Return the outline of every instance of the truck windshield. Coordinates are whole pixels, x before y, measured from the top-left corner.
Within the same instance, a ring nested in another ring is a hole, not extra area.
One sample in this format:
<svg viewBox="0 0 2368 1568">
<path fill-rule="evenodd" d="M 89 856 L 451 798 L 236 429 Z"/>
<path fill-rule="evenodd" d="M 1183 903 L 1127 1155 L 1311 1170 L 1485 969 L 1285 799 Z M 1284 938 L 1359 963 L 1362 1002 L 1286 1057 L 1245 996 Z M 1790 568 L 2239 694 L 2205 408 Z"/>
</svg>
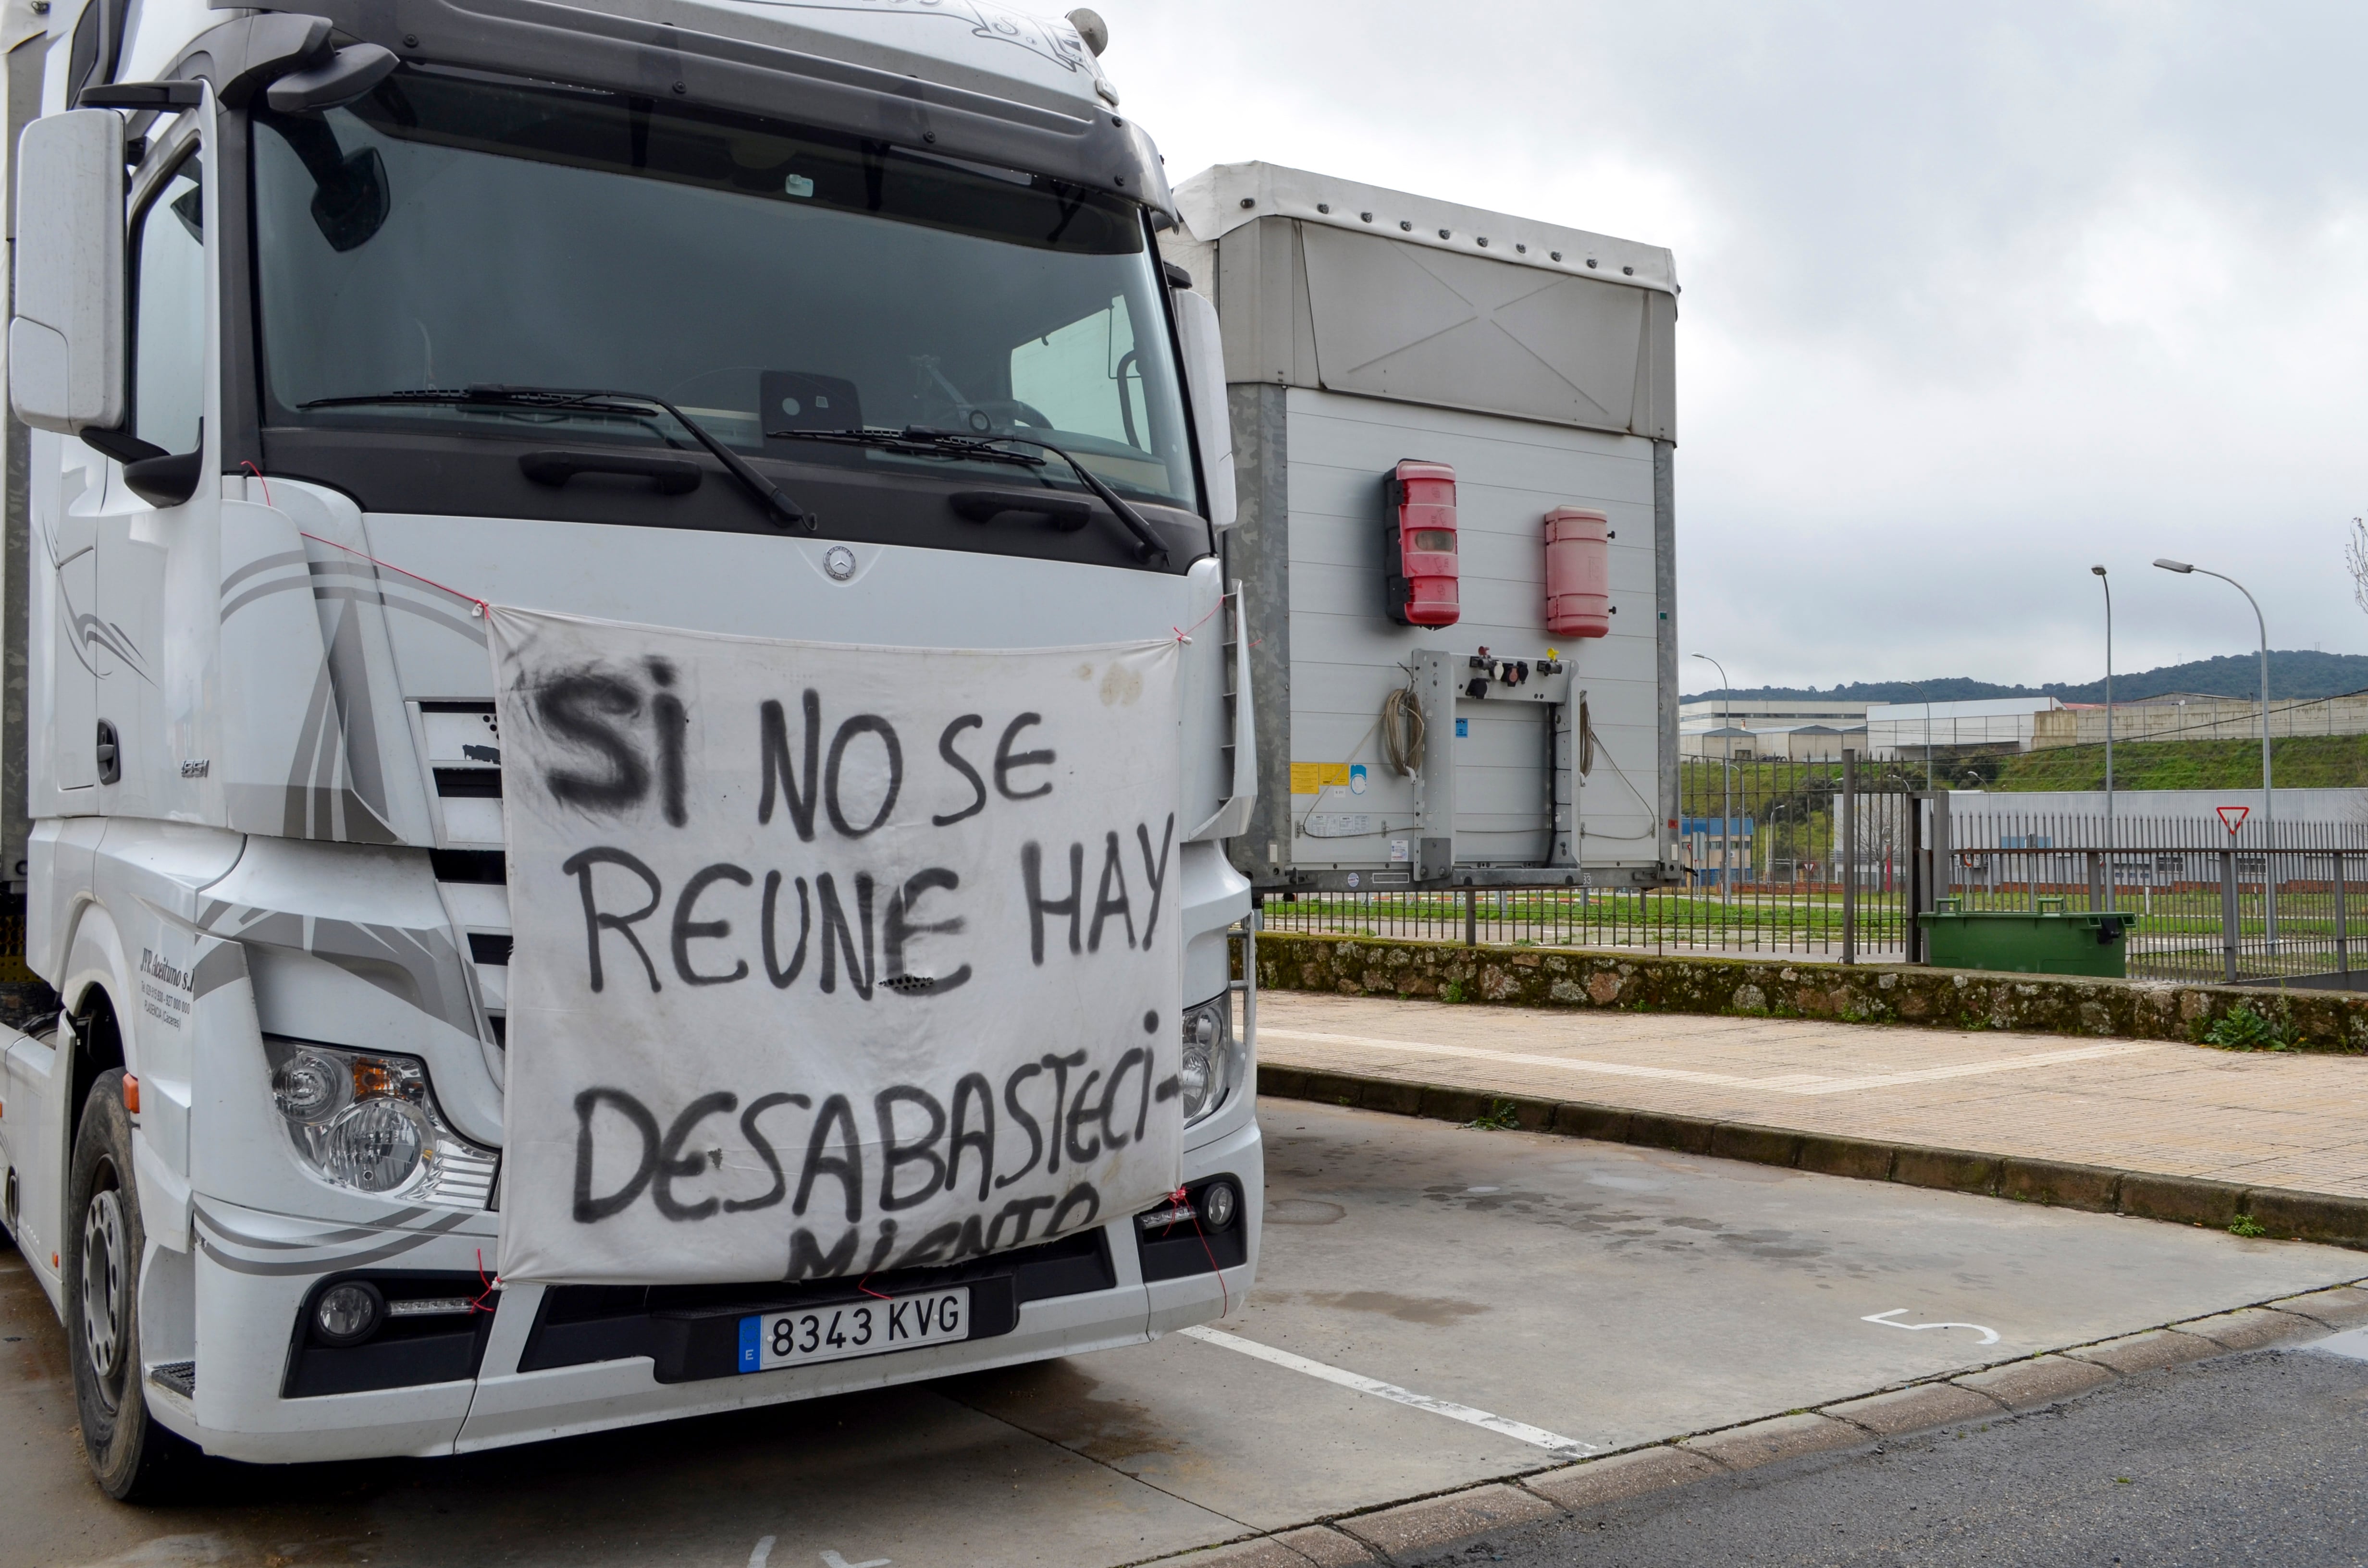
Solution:
<svg viewBox="0 0 2368 1568">
<path fill-rule="evenodd" d="M 257 290 L 268 424 L 457 431 L 553 437 L 685 445 L 671 421 L 423 399 L 355 403 L 380 393 L 489 385 L 635 389 L 667 399 L 737 450 L 803 461 L 916 471 L 994 464 L 882 443 L 814 441 L 808 433 L 885 427 L 1031 434 L 1059 444 L 1122 494 L 1200 509 L 1156 259 L 1132 204 L 1045 179 L 757 120 L 640 99 L 404 70 L 352 107 L 301 118 L 258 113 L 255 157 Z"/>
</svg>

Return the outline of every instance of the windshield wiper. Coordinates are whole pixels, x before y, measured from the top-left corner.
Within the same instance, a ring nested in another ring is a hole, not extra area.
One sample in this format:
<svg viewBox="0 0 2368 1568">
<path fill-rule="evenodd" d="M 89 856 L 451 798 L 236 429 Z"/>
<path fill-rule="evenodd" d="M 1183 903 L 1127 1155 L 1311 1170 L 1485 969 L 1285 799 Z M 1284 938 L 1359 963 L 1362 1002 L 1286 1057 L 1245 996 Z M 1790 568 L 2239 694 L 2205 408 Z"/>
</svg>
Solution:
<svg viewBox="0 0 2368 1568">
<path fill-rule="evenodd" d="M 1064 449 L 1037 437 L 1013 435 L 998 435 L 991 438 L 1033 446 L 1062 459 L 1087 487 L 1101 499 L 1138 540 L 1137 558 L 1146 562 L 1156 557 L 1165 563 L 1170 559 L 1167 548 L 1151 525 L 1112 488 Z"/>
<path fill-rule="evenodd" d="M 842 442 L 919 450 L 1041 468 L 1043 460 L 1005 450 L 993 443 L 1009 442 L 1036 447 L 1062 460 L 1137 540 L 1136 559 L 1169 561 L 1168 549 L 1150 524 L 1110 487 L 1063 448 L 1034 437 L 1004 433 L 973 436 L 920 426 L 907 426 L 900 430 L 869 427 L 839 431 L 780 431 L 768 433 L 773 437 Z"/>
<path fill-rule="evenodd" d="M 882 427 L 861 427 L 839 430 L 789 429 L 768 432 L 768 439 L 796 439 L 898 449 L 913 452 L 969 458 L 1031 468 L 1042 468 L 1044 459 L 983 446 L 979 439 L 915 427 L 900 430 Z"/>
<path fill-rule="evenodd" d="M 649 417 L 647 405 L 661 409 L 688 431 L 783 526 L 799 526 L 810 533 L 817 530 L 818 519 L 760 474 L 693 418 L 666 400 L 642 392 L 487 384 L 457 389 L 408 389 L 378 393 L 315 399 L 299 405 L 302 409 L 382 404 L 475 405 Z"/>
</svg>

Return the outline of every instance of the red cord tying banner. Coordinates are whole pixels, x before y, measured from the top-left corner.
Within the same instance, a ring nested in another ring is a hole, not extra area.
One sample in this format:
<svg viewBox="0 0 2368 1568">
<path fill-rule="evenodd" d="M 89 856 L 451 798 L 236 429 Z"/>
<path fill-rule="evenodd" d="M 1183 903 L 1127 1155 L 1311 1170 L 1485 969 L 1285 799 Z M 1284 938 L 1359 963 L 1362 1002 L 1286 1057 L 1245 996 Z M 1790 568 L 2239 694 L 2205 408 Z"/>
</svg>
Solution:
<svg viewBox="0 0 2368 1568">
<path fill-rule="evenodd" d="M 469 1304 L 472 1314 L 481 1311 L 490 1312 L 497 1309 L 484 1306 L 485 1300 L 502 1287 L 498 1276 L 488 1279 L 483 1266 L 482 1248 L 474 1249 L 478 1274 L 485 1289 Z"/>
<path fill-rule="evenodd" d="M 482 617 L 491 609 L 489 602 L 339 542 L 300 530 L 301 537 L 345 551 L 384 570 L 394 573 L 461 599 L 473 607 L 472 615 Z M 1221 596 L 1217 604 L 1189 629 L 1170 627 L 1178 641 L 1188 645 L 1191 642 L 1191 633 L 1222 610 L 1225 599 Z M 268 481 L 249 462 L 245 464 L 265 485 L 265 502 L 269 505 Z"/>
<path fill-rule="evenodd" d="M 474 606 L 473 616 L 482 617 L 489 611 L 490 606 L 487 601 L 388 562 L 340 542 L 299 530 L 302 537 L 352 554 L 376 566 L 416 581 L 461 599 Z"/>
<path fill-rule="evenodd" d="M 1170 627 L 1179 643 L 1190 645 L 1191 642 L 1190 632 L 1197 631 L 1224 608 L 1225 596 L 1221 595 L 1215 606 L 1190 628 Z"/>
<path fill-rule="evenodd" d="M 1187 1188 L 1180 1187 L 1168 1196 L 1171 1208 L 1181 1208 L 1191 1219 L 1195 1232 L 1219 1280 L 1221 1290 L 1221 1318 L 1228 1314 L 1230 1310 L 1229 1291 L 1224 1279 L 1222 1267 L 1214 1257 L 1213 1249 L 1200 1224 L 1196 1207 L 1190 1203 Z M 1176 1221 L 1171 1218 L 1167 1228 L 1171 1232 Z"/>
</svg>

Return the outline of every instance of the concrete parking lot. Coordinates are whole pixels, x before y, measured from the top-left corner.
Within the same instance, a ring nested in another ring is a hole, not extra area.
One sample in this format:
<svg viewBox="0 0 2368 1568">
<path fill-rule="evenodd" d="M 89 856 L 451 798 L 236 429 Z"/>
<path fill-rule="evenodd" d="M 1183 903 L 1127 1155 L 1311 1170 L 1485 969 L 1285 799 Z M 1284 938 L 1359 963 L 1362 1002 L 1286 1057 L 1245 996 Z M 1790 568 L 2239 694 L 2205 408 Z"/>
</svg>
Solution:
<svg viewBox="0 0 2368 1568">
<path fill-rule="evenodd" d="M 713 1564 L 713 1568 L 1132 1563 L 1836 1400 L 2354 1279 L 2368 1260 L 2347 1251 L 1639 1149 L 1269 1101 L 1269 1210 L 1258 1290 L 1220 1325 L 1141 1347 L 894 1391 L 449 1460 L 219 1473 L 194 1505 L 145 1512 L 111 1505 L 85 1478 L 58 1326 L 12 1254 L 0 1272 L 0 1330 L 12 1375 L 1 1401 L 0 1561 L 11 1563 Z"/>
</svg>

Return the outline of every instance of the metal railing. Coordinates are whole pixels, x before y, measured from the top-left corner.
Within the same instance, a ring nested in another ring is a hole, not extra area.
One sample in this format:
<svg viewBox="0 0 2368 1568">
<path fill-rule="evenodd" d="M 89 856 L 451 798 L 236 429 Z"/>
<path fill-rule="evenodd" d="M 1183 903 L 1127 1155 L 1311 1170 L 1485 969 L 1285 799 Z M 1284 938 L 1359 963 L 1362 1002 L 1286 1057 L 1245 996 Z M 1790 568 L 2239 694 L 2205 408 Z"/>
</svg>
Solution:
<svg viewBox="0 0 2368 1568">
<path fill-rule="evenodd" d="M 1660 888 L 1570 886 L 1269 894 L 1264 904 L 1267 930 L 1643 951 L 1801 953 L 1850 960 L 1897 960 L 1908 950 L 1910 869 L 1920 768 L 1851 761 L 1689 761 L 1682 766 L 1677 883 Z"/>
<path fill-rule="evenodd" d="M 2033 909 L 2044 898 L 2071 909 L 2114 910 L 2135 918 L 2126 947 L 2128 972 L 2135 977 L 2241 983 L 2320 976 L 2349 979 L 2361 936 L 2368 933 L 2368 823 L 2278 823 L 2271 833 L 2248 813 L 2234 829 L 2216 818 L 2035 814 L 1990 810 L 1987 801 L 1977 813 L 1959 809 L 1948 825 L 1939 891 L 1970 911 Z"/>
<path fill-rule="evenodd" d="M 1685 765 L 1677 883 L 1664 887 L 1440 888 L 1397 892 L 1268 893 L 1263 903 L 1266 930 L 1645 952 L 1793 954 L 1847 961 L 1920 961 L 1925 953 L 1914 916 L 1948 897 L 1964 910 L 2114 910 L 2130 918 L 2125 961 L 2133 978 L 2350 985 L 2355 960 L 2368 972 L 2368 822 L 2277 823 L 2273 834 L 2249 814 L 2230 825 L 2216 818 L 2015 812 L 2009 797 L 1924 795 L 1915 764 L 1715 762 Z"/>
</svg>

